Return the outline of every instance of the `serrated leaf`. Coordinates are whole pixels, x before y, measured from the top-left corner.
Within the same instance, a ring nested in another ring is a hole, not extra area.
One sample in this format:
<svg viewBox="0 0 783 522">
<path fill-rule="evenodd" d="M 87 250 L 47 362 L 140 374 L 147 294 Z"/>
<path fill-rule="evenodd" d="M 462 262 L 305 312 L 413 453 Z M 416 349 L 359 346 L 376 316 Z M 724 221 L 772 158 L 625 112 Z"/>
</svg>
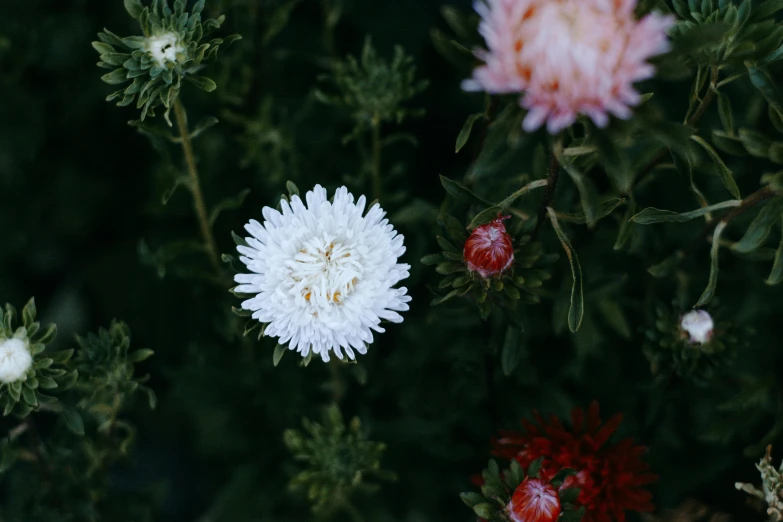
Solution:
<svg viewBox="0 0 783 522">
<path fill-rule="evenodd" d="M 584 314 L 583 278 L 581 266 L 578 257 L 572 247 L 568 238 L 559 225 L 555 211 L 551 207 L 547 207 L 547 213 L 569 261 L 573 278 L 568 317 L 568 325 L 571 332 L 576 332 L 579 328 L 582 322 Z"/>
<path fill-rule="evenodd" d="M 718 174 L 724 186 L 734 198 L 739 199 L 741 198 L 739 189 L 733 177 L 732 171 L 728 168 L 712 146 L 707 143 L 704 139 L 699 136 L 694 134 L 690 138 L 700 145 L 711 157 L 718 167 Z"/>
<path fill-rule="evenodd" d="M 665 222 L 685 222 L 700 217 L 717 210 L 741 206 L 742 200 L 729 200 L 688 212 L 681 213 L 649 207 L 644 209 L 632 217 L 631 221 L 644 225 Z"/>
<path fill-rule="evenodd" d="M 455 153 L 458 153 L 464 146 L 467 142 L 475 122 L 486 117 L 484 113 L 477 113 L 469 116 L 466 120 L 456 140 L 455 149 Z"/>
<path fill-rule="evenodd" d="M 709 278 L 707 287 L 704 291 L 698 302 L 694 306 L 695 308 L 704 306 L 712 300 L 716 289 L 719 270 L 718 262 L 720 243 L 720 238 L 727 224 L 722 221 L 716 226 L 713 236 L 713 243 L 711 249 L 710 256 L 711 262 Z"/>
</svg>

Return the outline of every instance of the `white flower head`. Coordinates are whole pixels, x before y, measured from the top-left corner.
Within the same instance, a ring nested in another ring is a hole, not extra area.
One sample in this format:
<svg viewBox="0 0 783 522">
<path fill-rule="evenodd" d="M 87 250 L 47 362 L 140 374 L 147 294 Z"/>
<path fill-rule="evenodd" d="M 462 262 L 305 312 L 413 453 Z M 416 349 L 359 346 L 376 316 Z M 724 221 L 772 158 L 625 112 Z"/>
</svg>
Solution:
<svg viewBox="0 0 783 522">
<path fill-rule="evenodd" d="M 252 318 L 266 324 L 265 335 L 279 338 L 278 342 L 306 357 L 311 351 L 329 362 L 331 350 L 341 359 L 343 349 L 351 360 L 355 358 L 354 351 L 366 354 L 366 345 L 373 342 L 373 330 L 382 334 L 381 319 L 399 323 L 404 319 L 397 312 L 409 310 L 407 289 L 393 287 L 409 275 L 410 265 L 396 262 L 405 251 L 402 238 L 384 216 L 385 212 L 376 204 L 365 213 L 366 197 L 361 195 L 356 202 L 345 187 L 338 188 L 331 203 L 323 186 L 317 185 L 305 195 L 306 204 L 295 194 L 289 203 L 281 200 L 282 213 L 268 207 L 263 208 L 264 224 L 252 220 L 244 227 L 253 236 L 246 239 L 248 246 L 239 246 L 240 258 L 252 273 L 235 275 L 236 292 L 256 295 L 242 303 L 242 308 L 253 311 Z"/>
<path fill-rule="evenodd" d="M 159 67 L 166 67 L 166 63 L 172 63 L 177 61 L 177 53 L 185 53 L 185 48 L 181 43 L 179 35 L 173 32 L 169 32 L 162 34 L 149 37 L 146 41 L 146 47 Z"/>
<path fill-rule="evenodd" d="M 25 375 L 32 365 L 33 359 L 28 347 L 26 339 L 11 338 L 9 339 L 0 339 L 0 383 L 11 383 L 19 380 Z"/>
<path fill-rule="evenodd" d="M 703 345 L 711 339 L 713 332 L 714 324 L 713 320 L 708 312 L 704 310 L 693 310 L 682 316 L 680 327 L 689 337 L 691 343 Z"/>
</svg>

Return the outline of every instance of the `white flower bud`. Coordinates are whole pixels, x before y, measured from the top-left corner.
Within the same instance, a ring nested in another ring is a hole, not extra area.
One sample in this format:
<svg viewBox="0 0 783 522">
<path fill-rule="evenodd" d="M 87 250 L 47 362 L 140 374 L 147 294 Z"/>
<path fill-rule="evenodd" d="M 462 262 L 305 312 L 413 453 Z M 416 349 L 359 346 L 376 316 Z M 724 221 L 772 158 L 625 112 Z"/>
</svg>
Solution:
<svg viewBox="0 0 783 522">
<path fill-rule="evenodd" d="M 709 313 L 704 310 L 693 310 L 682 317 L 680 327 L 689 337 L 690 342 L 696 344 L 704 344 L 710 340 L 713 334 L 714 323 Z"/>
<path fill-rule="evenodd" d="M 17 381 L 23 377 L 32 365 L 33 359 L 25 340 L 14 338 L 0 341 L 0 382 L 5 383 L 9 383 Z"/>
<path fill-rule="evenodd" d="M 180 41 L 179 37 L 176 33 L 170 32 L 160 35 L 149 37 L 146 42 L 147 49 L 160 67 L 165 67 L 167 63 L 172 63 L 177 61 L 177 53 L 183 53 L 185 50 Z"/>
</svg>

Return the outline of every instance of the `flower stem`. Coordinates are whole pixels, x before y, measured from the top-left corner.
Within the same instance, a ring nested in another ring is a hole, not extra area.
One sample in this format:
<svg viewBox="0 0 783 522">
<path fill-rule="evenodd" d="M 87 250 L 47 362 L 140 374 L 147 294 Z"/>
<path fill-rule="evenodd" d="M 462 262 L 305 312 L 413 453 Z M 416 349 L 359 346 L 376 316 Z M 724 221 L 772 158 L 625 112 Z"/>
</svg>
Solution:
<svg viewBox="0 0 783 522">
<path fill-rule="evenodd" d="M 182 143 L 182 147 L 188 171 L 191 191 L 203 241 L 211 263 L 216 273 L 220 274 L 220 265 L 217 247 L 213 236 L 201 187 L 197 168 L 185 110 L 179 98 L 174 101 L 174 111 L 177 124 Z"/>
<path fill-rule="evenodd" d="M 544 197 L 538 211 L 538 217 L 535 228 L 532 235 L 534 240 L 535 239 L 546 214 L 546 210 L 551 204 L 554 198 L 555 191 L 559 178 L 560 166 L 557 157 L 557 150 L 559 143 L 553 150 L 550 158 L 549 169 Z"/>
<path fill-rule="evenodd" d="M 376 200 L 380 200 L 381 196 L 382 188 L 381 161 L 381 155 L 382 149 L 380 127 L 380 120 L 377 116 L 373 118 L 372 125 L 372 169 L 373 195 Z"/>
</svg>

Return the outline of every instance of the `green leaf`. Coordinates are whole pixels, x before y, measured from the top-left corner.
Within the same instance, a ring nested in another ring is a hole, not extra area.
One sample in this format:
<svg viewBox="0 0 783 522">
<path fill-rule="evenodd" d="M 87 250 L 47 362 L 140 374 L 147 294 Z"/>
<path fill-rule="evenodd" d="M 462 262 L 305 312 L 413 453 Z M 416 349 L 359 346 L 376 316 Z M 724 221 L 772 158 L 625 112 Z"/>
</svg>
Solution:
<svg viewBox="0 0 783 522">
<path fill-rule="evenodd" d="M 142 362 L 143 361 L 154 355 L 154 351 L 150 349 L 141 349 L 133 352 L 128 355 L 128 361 L 132 363 Z"/>
<path fill-rule="evenodd" d="M 779 109 L 783 109 L 783 99 L 775 81 L 771 77 L 766 68 L 748 65 L 748 69 L 749 77 L 752 84 L 758 89 L 769 104 Z"/>
<path fill-rule="evenodd" d="M 183 185 L 190 187 L 190 178 L 184 175 L 176 178 L 173 185 L 162 194 L 161 198 L 161 202 L 164 206 L 167 205 L 170 200 L 179 187 Z"/>
<path fill-rule="evenodd" d="M 773 267 L 769 276 L 765 283 L 768 285 L 776 285 L 783 281 L 783 230 L 781 233 L 781 239 L 774 258 Z M 781 220 L 781 228 L 783 228 L 783 217 Z"/>
<path fill-rule="evenodd" d="M 685 222 L 696 218 L 717 210 L 741 206 L 742 200 L 729 200 L 723 202 L 705 207 L 692 211 L 681 213 L 649 207 L 644 209 L 640 212 L 632 217 L 631 221 L 644 225 L 665 222 Z"/>
<path fill-rule="evenodd" d="M 275 348 L 273 354 L 273 367 L 277 367 L 280 361 L 287 350 L 285 346 L 278 344 Z"/>
<path fill-rule="evenodd" d="M 475 204 L 483 207 L 493 204 L 477 195 L 460 183 L 441 175 L 440 177 L 440 181 L 447 193 L 459 201 L 468 204 Z"/>
<path fill-rule="evenodd" d="M 728 134 L 733 134 L 734 123 L 733 120 L 733 114 L 730 99 L 725 93 L 720 91 L 717 93 L 719 114 L 724 128 Z"/>
<path fill-rule="evenodd" d="M 61 413 L 66 426 L 74 433 L 78 435 L 84 435 L 84 425 L 82 416 L 75 408 L 69 405 L 63 405 Z"/>
<path fill-rule="evenodd" d="M 455 148 L 455 153 L 458 153 L 464 146 L 467 142 L 475 122 L 486 117 L 484 113 L 478 113 L 468 116 L 457 138 Z"/>
<path fill-rule="evenodd" d="M 196 76 L 188 75 L 184 77 L 184 78 L 192 83 L 197 87 L 207 92 L 211 92 L 215 90 L 217 86 L 215 82 L 209 78 L 202 76 Z"/>
<path fill-rule="evenodd" d="M 576 332 L 582 323 L 584 312 L 583 282 L 582 271 L 578 258 L 568 238 L 559 225 L 555 211 L 551 207 L 547 207 L 548 216 L 563 247 L 570 264 L 573 279 L 568 317 L 568 325 L 571 332 Z"/>
<path fill-rule="evenodd" d="M 455 65 L 466 68 L 470 67 L 477 61 L 472 52 L 457 42 L 449 38 L 440 30 L 433 28 L 430 32 L 431 39 L 436 50 L 440 55 Z"/>
<path fill-rule="evenodd" d="M 727 33 L 733 27 L 723 22 L 715 22 L 705 24 L 697 25 L 683 33 L 680 33 L 672 38 L 673 53 L 680 55 L 693 55 L 703 50 L 714 48 L 723 40 Z"/>
<path fill-rule="evenodd" d="M 495 505 L 485 502 L 473 506 L 473 509 L 476 515 L 483 519 L 488 520 L 494 519 L 495 514 L 498 509 Z"/>
<path fill-rule="evenodd" d="M 635 215 L 637 207 L 635 201 L 632 197 L 630 200 L 623 219 L 621 223 L 617 238 L 613 247 L 614 251 L 622 250 L 631 238 L 633 234 L 633 229 L 634 225 L 631 218 Z"/>
<path fill-rule="evenodd" d="M 725 164 L 715 150 L 704 139 L 699 136 L 694 134 L 690 138 L 697 143 L 710 155 L 717 166 L 720 179 L 724 186 L 734 198 L 739 199 L 741 198 L 739 190 L 734 179 L 731 171 Z"/>
<path fill-rule="evenodd" d="M 524 352 L 524 347 L 520 339 L 520 332 L 516 327 L 509 326 L 506 330 L 506 334 L 501 356 L 501 365 L 504 375 L 510 376 L 513 371 L 519 363 Z"/>
<path fill-rule="evenodd" d="M 768 158 L 771 141 L 765 136 L 758 132 L 746 129 L 740 129 L 739 133 L 739 137 L 746 150 L 753 156 L 761 158 Z"/>
<path fill-rule="evenodd" d="M 576 186 L 580 196 L 580 200 L 586 222 L 589 227 L 593 227 L 597 220 L 598 207 L 597 198 L 598 200 L 597 191 L 593 182 L 570 164 L 566 163 L 562 165 Z"/>
<path fill-rule="evenodd" d="M 561 489 L 558 494 L 561 503 L 573 503 L 578 497 L 581 492 L 581 489 L 577 487 Z"/>
<path fill-rule="evenodd" d="M 102 76 L 101 80 L 109 84 L 119 84 L 123 83 L 128 80 L 127 73 L 126 69 L 122 68 L 118 68 L 113 71 L 112 72 Z"/>
<path fill-rule="evenodd" d="M 133 19 L 139 19 L 144 8 L 140 0 L 124 0 L 124 5 L 126 10 L 130 15 Z"/>
<path fill-rule="evenodd" d="M 771 231 L 773 225 L 778 222 L 783 211 L 783 197 L 777 197 L 765 205 L 749 226 L 744 236 L 737 242 L 731 246 L 732 251 L 740 253 L 749 253 L 761 247 Z"/>
<path fill-rule="evenodd" d="M 32 297 L 24 307 L 22 311 L 22 315 L 23 321 L 24 326 L 29 329 L 35 321 L 36 313 L 37 315 L 35 301 Z"/>
<path fill-rule="evenodd" d="M 249 194 L 251 189 L 247 188 L 241 191 L 234 198 L 227 198 L 218 203 L 213 209 L 210 215 L 209 222 L 210 225 L 214 225 L 221 213 L 226 210 L 235 210 L 240 208 Z"/>
<path fill-rule="evenodd" d="M 480 494 L 476 492 L 465 492 L 460 494 L 460 497 L 465 504 L 472 509 L 475 505 L 486 502 L 486 499 Z"/>
<path fill-rule="evenodd" d="M 453 6 L 447 5 L 442 7 L 441 8 L 441 14 L 449 26 L 459 38 L 467 39 L 473 36 L 475 32 L 475 24 L 470 23 L 468 17 L 459 9 Z"/>
<path fill-rule="evenodd" d="M 753 21 L 763 20 L 774 16 L 779 11 L 783 9 L 783 0 L 765 0 L 759 3 L 755 6 L 750 18 Z"/>
<path fill-rule="evenodd" d="M 719 269 L 718 262 L 720 243 L 720 238 L 727 224 L 722 221 L 717 226 L 713 234 L 713 241 L 710 254 L 711 264 L 708 285 L 699 300 L 694 307 L 702 307 L 711 301 L 714 295 L 716 288 Z"/>
<path fill-rule="evenodd" d="M 531 462 L 527 470 L 527 477 L 532 478 L 537 477 L 542 466 L 543 461 L 543 457 L 539 457 L 539 458 Z"/>
<path fill-rule="evenodd" d="M 503 209 L 499 206 L 493 206 L 483 210 L 476 215 L 466 228 L 469 230 L 471 230 L 483 224 L 485 224 L 497 218 L 499 214 L 502 214 Z"/>
</svg>

